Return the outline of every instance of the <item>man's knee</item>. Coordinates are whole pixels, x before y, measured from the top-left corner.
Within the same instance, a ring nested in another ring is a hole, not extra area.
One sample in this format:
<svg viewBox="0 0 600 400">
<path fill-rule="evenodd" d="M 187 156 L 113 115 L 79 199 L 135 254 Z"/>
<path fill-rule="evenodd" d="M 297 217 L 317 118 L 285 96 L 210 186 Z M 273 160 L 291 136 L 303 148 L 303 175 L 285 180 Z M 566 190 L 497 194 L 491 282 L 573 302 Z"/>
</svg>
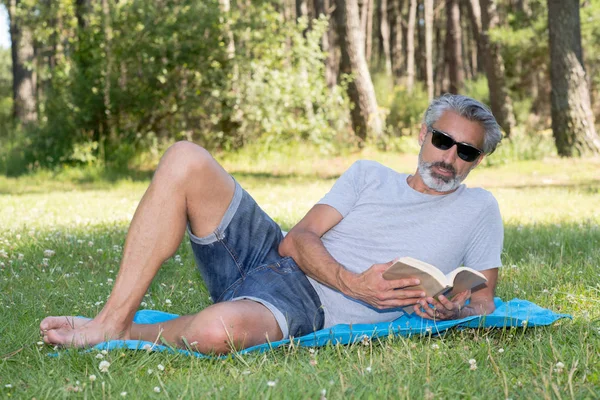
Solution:
<svg viewBox="0 0 600 400">
<path fill-rule="evenodd" d="M 170 146 L 163 156 L 159 165 L 157 173 L 160 171 L 169 175 L 169 179 L 182 180 L 186 181 L 192 176 L 196 177 L 201 176 L 203 172 L 210 168 L 214 168 L 219 166 L 208 151 L 202 147 L 191 142 L 181 141 Z"/>
<path fill-rule="evenodd" d="M 194 321 L 182 334 L 182 342 L 186 342 L 193 350 L 197 350 L 205 354 L 224 354 L 230 352 L 232 348 L 236 347 L 233 342 L 234 338 L 234 333 L 228 330 L 223 321 L 216 320 L 208 323 L 194 319 Z"/>
</svg>

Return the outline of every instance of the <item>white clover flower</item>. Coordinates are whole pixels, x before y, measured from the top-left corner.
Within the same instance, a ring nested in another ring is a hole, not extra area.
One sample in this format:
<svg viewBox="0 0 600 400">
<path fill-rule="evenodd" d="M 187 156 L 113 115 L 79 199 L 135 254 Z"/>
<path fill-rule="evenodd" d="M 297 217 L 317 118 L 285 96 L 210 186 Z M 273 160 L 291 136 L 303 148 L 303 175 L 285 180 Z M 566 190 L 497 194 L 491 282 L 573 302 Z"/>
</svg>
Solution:
<svg viewBox="0 0 600 400">
<path fill-rule="evenodd" d="M 142 348 L 143 350 L 150 351 L 152 350 L 152 345 L 147 343 L 142 346 Z"/>
<path fill-rule="evenodd" d="M 88 246 L 92 247 L 94 243 L 93 241 L 88 241 Z"/>
<path fill-rule="evenodd" d="M 43 258 L 42 261 L 43 266 L 49 266 L 49 259 L 47 258 Z"/>
<path fill-rule="evenodd" d="M 372 368 L 370 366 L 366 368 L 366 372 L 368 372 L 368 373 L 372 372 Z"/>
<path fill-rule="evenodd" d="M 162 364 L 158 364 L 157 369 L 161 371 L 164 371 L 165 369 L 165 368 Z"/>
<path fill-rule="evenodd" d="M 20 240 L 21 239 L 21 235 L 19 234 L 17 234 L 16 237 L 17 240 Z"/>
<path fill-rule="evenodd" d="M 107 355 L 108 353 L 109 352 L 105 349 L 100 352 L 100 353 L 104 355 Z"/>
<path fill-rule="evenodd" d="M 521 323 L 522 326 L 525 327 L 528 325 L 528 320 L 523 320 Z"/>
<path fill-rule="evenodd" d="M 96 375 L 92 374 L 93 375 L 89 375 L 89 379 L 92 383 L 93 382 L 97 379 Z"/>
<path fill-rule="evenodd" d="M 110 283 L 112 283 L 114 280 L 111 278 L 107 278 L 107 282 Z"/>
<path fill-rule="evenodd" d="M 19 252 L 17 259 L 19 260 L 23 260 L 24 258 L 24 254 L 20 253 Z"/>
<path fill-rule="evenodd" d="M 152 373 L 154 372 L 153 369 L 148 369 L 147 372 L 148 375 L 154 374 Z"/>
<path fill-rule="evenodd" d="M 160 387 L 157 386 L 153 388 L 154 392 L 158 393 L 162 392 L 161 391 Z"/>
<path fill-rule="evenodd" d="M 166 299 L 165 302 L 169 307 L 172 303 L 173 302 L 169 299 Z"/>
<path fill-rule="evenodd" d="M 102 254 L 103 253 L 103 249 L 97 249 L 97 253 L 100 254 Z"/>
<path fill-rule="evenodd" d="M 48 250 L 45 250 L 43 254 L 44 254 L 45 257 L 49 258 L 55 255 L 57 253 L 53 250 L 52 250 L 46 249 Z"/>
<path fill-rule="evenodd" d="M 364 334 L 361 340 L 361 342 L 364 346 L 368 346 L 370 344 L 370 340 L 369 336 L 365 335 Z"/>
<path fill-rule="evenodd" d="M 476 360 L 474 359 L 469 359 L 468 362 L 470 365 L 474 365 L 476 364 Z"/>
<path fill-rule="evenodd" d="M 432 349 L 437 350 L 439 349 L 439 345 L 434 343 L 434 344 L 431 345 Z"/>
<path fill-rule="evenodd" d="M 41 346 L 45 344 L 44 343 L 43 341 L 39 341 L 38 340 L 37 345 Z"/>
<path fill-rule="evenodd" d="M 12 384 L 8 383 L 10 384 L 5 384 L 5 388 L 12 388 Z"/>
<path fill-rule="evenodd" d="M 267 384 L 270 387 L 275 387 L 276 385 L 276 381 L 268 381 Z"/>
<path fill-rule="evenodd" d="M 432 328 L 430 327 L 426 327 L 426 331 L 427 333 L 431 333 L 432 332 Z"/>
<path fill-rule="evenodd" d="M 104 360 L 100 362 L 99 366 L 99 370 L 102 372 L 108 372 L 108 370 L 111 364 L 108 361 Z"/>
<path fill-rule="evenodd" d="M 125 397 L 127 394 L 128 393 L 124 391 L 120 393 L 120 396 Z"/>
<path fill-rule="evenodd" d="M 565 365 L 561 362 L 557 362 L 555 365 L 554 371 L 560 373 L 562 372 Z"/>
<path fill-rule="evenodd" d="M 501 348 L 499 350 L 498 348 L 498 353 L 502 353 L 505 351 L 503 350 L 505 349 Z"/>
<path fill-rule="evenodd" d="M 476 370 L 478 368 L 476 364 L 472 364 L 471 366 L 470 364 L 470 370 Z"/>
<path fill-rule="evenodd" d="M 8 254 L 4 249 L 0 249 L 0 257 L 3 258 L 8 258 Z"/>
<path fill-rule="evenodd" d="M 104 357 L 104 355 L 100 353 L 99 353 L 94 357 L 98 359 L 103 359 Z"/>
</svg>

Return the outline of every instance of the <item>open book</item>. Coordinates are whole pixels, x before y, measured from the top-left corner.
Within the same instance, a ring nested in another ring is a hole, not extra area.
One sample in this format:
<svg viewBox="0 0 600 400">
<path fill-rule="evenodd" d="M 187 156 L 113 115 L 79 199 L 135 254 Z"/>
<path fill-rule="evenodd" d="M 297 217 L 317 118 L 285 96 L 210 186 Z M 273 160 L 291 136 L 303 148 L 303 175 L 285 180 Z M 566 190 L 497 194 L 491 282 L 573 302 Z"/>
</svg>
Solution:
<svg viewBox="0 0 600 400">
<path fill-rule="evenodd" d="M 472 289 L 486 283 L 487 279 L 482 273 L 467 267 L 459 267 L 445 276 L 440 270 L 434 266 L 425 262 L 409 257 L 402 257 L 389 267 L 383 274 L 384 279 L 391 280 L 410 278 L 418 278 L 421 284 L 410 288 L 417 290 L 419 289 L 424 290 L 428 297 L 434 297 L 440 294 L 450 297 L 463 291 Z M 413 314 L 413 305 L 403 307 L 404 311 L 409 314 Z"/>
</svg>

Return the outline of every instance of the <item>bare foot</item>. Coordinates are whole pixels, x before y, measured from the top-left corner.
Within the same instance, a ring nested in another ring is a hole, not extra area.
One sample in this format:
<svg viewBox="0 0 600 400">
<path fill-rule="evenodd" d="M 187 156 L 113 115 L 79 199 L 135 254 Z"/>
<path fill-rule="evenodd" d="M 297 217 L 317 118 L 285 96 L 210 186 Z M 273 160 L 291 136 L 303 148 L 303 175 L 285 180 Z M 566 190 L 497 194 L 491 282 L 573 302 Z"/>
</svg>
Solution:
<svg viewBox="0 0 600 400">
<path fill-rule="evenodd" d="M 125 340 L 129 338 L 129 329 L 125 329 L 107 325 L 91 319 L 79 317 L 65 316 L 59 317 L 46 317 L 40 324 L 40 329 L 44 342 L 48 344 L 65 346 L 66 347 L 90 347 L 102 342 L 114 339 L 123 339 Z"/>
</svg>

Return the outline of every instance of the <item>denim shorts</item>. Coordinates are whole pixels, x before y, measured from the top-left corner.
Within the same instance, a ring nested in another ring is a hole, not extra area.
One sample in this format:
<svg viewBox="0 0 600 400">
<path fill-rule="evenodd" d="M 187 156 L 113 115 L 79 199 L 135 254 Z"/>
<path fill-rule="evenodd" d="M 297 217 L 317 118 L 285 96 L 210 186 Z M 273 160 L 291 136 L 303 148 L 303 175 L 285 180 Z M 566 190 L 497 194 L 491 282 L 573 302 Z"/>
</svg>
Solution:
<svg viewBox="0 0 600 400">
<path fill-rule="evenodd" d="M 322 329 L 324 322 L 324 314 L 319 297 L 305 275 L 291 258 L 279 256 L 278 247 L 283 237 L 280 227 L 262 210 L 254 200 L 236 181 L 234 196 L 217 229 L 209 235 L 201 238 L 194 235 L 188 223 L 188 231 L 196 263 L 213 301 L 218 302 L 248 299 L 262 304 L 273 313 L 285 338 L 292 336 L 297 337 Z"/>
</svg>

